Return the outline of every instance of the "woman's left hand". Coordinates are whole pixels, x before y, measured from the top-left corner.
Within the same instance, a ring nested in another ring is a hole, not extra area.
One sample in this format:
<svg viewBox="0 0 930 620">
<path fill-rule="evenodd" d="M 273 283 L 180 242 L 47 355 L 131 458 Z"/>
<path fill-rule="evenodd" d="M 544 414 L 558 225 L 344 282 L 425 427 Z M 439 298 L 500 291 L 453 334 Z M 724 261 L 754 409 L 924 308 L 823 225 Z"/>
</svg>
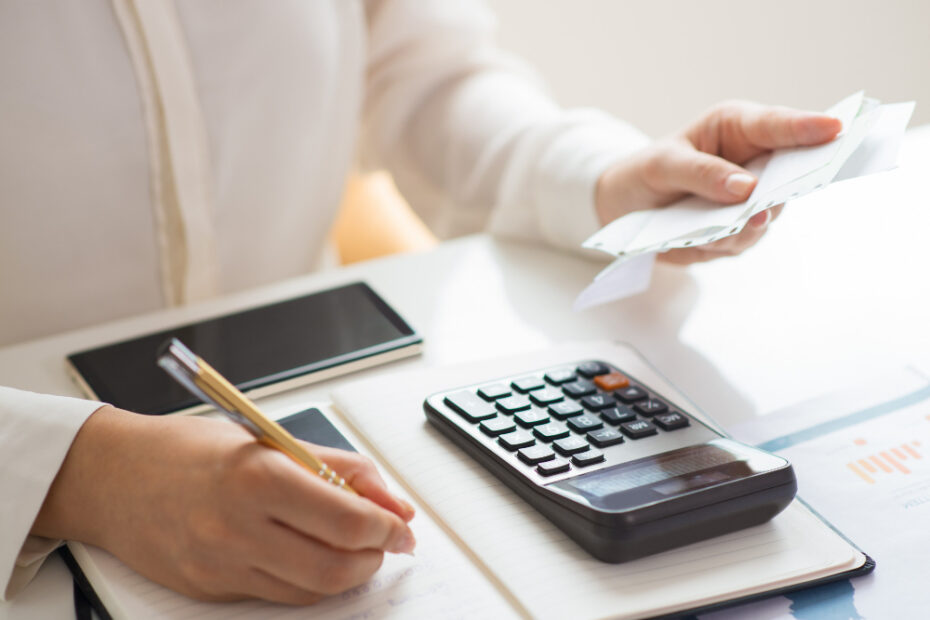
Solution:
<svg viewBox="0 0 930 620">
<path fill-rule="evenodd" d="M 694 194 L 722 204 L 734 204 L 747 200 L 758 180 L 741 166 L 758 155 L 777 148 L 816 145 L 832 140 L 842 128 L 840 120 L 821 114 L 738 101 L 719 104 L 680 134 L 662 140 L 608 169 L 599 179 L 596 191 L 596 209 L 601 223 L 606 224 L 633 211 L 669 205 L 689 194 Z M 738 254 L 757 242 L 765 232 L 769 223 L 780 214 L 782 204 L 754 216 L 739 234 L 702 246 L 673 250 L 660 255 L 660 259 L 677 264 L 687 264 Z"/>
</svg>

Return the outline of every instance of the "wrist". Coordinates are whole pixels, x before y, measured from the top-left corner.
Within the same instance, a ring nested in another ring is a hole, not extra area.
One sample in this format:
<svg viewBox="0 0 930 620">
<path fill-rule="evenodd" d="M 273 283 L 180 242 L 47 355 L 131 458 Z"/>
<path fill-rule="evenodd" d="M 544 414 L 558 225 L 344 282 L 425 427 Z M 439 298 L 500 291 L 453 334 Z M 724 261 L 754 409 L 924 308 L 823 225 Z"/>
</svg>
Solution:
<svg viewBox="0 0 930 620">
<path fill-rule="evenodd" d="M 104 508 L 116 477 L 124 466 L 118 452 L 126 444 L 125 439 L 135 432 L 138 416 L 121 411 L 107 405 L 97 410 L 85 421 L 71 445 L 63 463 L 51 485 L 30 533 L 48 538 L 78 540 L 104 546 L 105 534 L 109 529 L 106 522 L 107 512 Z"/>
</svg>

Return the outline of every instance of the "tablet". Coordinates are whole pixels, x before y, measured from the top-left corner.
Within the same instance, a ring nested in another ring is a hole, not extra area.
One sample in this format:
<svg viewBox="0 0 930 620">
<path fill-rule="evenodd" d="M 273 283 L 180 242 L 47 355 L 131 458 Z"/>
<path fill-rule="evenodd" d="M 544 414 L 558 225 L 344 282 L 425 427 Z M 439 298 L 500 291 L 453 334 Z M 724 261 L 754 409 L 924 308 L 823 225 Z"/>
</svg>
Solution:
<svg viewBox="0 0 930 620">
<path fill-rule="evenodd" d="M 183 411 L 192 413 L 206 408 L 156 365 L 156 354 L 161 344 L 172 337 L 178 338 L 240 389 L 256 398 L 416 354 L 421 350 L 422 338 L 366 283 L 358 282 L 281 302 L 173 328 L 69 355 L 67 361 L 73 377 L 88 397 L 134 412 L 157 415 Z"/>
</svg>

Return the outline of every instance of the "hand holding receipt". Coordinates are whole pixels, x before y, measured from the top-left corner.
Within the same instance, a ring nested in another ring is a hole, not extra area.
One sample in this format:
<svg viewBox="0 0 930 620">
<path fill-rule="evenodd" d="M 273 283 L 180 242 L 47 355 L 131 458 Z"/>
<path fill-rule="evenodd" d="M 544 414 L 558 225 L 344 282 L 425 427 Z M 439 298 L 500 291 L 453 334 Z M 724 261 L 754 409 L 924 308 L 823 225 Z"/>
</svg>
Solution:
<svg viewBox="0 0 930 620">
<path fill-rule="evenodd" d="M 254 435 L 259 442 L 282 452 L 299 464 L 335 485 L 352 493 L 357 494 L 334 470 L 307 450 L 294 437 L 278 424 L 264 415 L 251 401 L 208 364 L 197 356 L 177 339 L 171 339 L 163 348 L 158 357 L 158 364 L 176 380 L 204 402 L 215 406 L 233 420 Z"/>
</svg>

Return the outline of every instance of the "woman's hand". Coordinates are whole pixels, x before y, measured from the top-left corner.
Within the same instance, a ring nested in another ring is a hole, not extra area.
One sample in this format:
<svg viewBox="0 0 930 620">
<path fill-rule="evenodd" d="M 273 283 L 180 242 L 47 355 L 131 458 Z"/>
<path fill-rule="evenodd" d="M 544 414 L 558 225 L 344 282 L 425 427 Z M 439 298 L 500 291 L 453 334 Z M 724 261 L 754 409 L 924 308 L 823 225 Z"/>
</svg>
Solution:
<svg viewBox="0 0 930 620">
<path fill-rule="evenodd" d="M 191 597 L 212 600 L 259 598 L 291 604 L 307 604 L 365 582 L 380 567 L 384 552 L 411 553 L 416 543 L 407 523 L 413 516 L 413 508 L 388 492 L 370 460 L 353 453 L 316 446 L 310 448 L 337 471 L 362 497 L 355 496 L 330 484 L 294 463 L 286 455 L 257 443 L 246 431 L 226 421 L 183 416 L 149 417 L 105 407 L 93 414 L 80 430 L 34 524 L 32 534 L 83 541 L 107 549 L 143 575 Z"/>
<path fill-rule="evenodd" d="M 597 182 L 596 207 L 601 224 L 606 224 L 633 211 L 665 206 L 689 194 L 694 194 L 722 204 L 735 204 L 747 199 L 758 181 L 740 165 L 772 149 L 824 143 L 834 138 L 841 129 L 841 121 L 828 116 L 780 107 L 769 107 L 747 102 L 727 102 L 713 108 L 683 133 L 663 140 L 609 169 Z M 703 246 L 673 250 L 659 256 L 662 260 L 685 264 L 738 254 L 755 243 L 764 233 L 768 225 L 781 211 L 780 205 L 753 217 L 739 234 Z"/>
</svg>

